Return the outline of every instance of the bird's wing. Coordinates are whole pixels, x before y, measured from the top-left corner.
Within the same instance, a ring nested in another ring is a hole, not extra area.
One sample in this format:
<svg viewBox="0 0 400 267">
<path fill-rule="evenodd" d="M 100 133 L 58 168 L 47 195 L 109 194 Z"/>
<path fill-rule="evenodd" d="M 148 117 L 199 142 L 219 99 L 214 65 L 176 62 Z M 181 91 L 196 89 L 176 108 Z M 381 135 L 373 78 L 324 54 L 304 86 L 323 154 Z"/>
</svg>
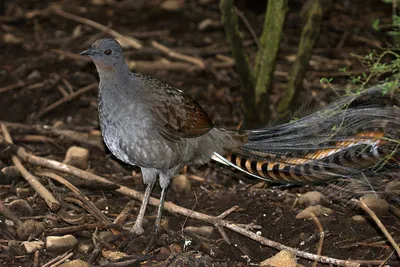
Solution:
<svg viewBox="0 0 400 267">
<path fill-rule="evenodd" d="M 205 134 L 214 127 L 209 117 L 202 107 L 192 98 L 180 90 L 168 84 L 152 78 L 148 78 L 147 82 L 152 87 L 151 99 L 150 110 L 153 115 L 157 129 L 162 136 L 170 140 L 178 140 L 181 138 L 194 138 Z"/>
</svg>

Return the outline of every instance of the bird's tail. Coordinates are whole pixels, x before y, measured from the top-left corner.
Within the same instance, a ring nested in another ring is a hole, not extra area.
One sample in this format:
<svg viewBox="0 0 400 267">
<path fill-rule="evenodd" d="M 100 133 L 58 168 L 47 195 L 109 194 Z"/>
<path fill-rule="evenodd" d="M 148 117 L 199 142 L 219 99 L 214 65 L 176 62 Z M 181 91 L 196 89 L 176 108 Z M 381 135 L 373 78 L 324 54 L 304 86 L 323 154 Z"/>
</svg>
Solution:
<svg viewBox="0 0 400 267">
<path fill-rule="evenodd" d="M 248 141 L 238 149 L 226 155 L 214 153 L 213 159 L 219 162 L 236 168 L 252 176 L 265 180 L 281 183 L 290 183 L 295 184 L 320 182 L 333 179 L 352 177 L 367 170 L 378 171 L 391 165 L 398 166 L 400 157 L 400 117 L 399 98 L 395 92 L 384 94 L 382 88 L 371 88 L 360 93 L 347 96 L 306 117 L 283 124 L 258 130 L 248 131 Z"/>
</svg>

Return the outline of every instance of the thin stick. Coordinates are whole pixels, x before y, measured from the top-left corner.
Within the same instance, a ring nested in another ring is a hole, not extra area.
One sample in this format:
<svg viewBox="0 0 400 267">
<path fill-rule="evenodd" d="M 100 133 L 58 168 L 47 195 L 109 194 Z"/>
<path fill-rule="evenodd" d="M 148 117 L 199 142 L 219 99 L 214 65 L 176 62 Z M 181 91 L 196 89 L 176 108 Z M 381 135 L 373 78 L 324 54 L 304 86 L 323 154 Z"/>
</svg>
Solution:
<svg viewBox="0 0 400 267">
<path fill-rule="evenodd" d="M 45 201 L 46 203 L 52 211 L 57 211 L 61 206 L 60 204 L 51 193 L 51 192 L 47 190 L 47 188 L 42 185 L 37 178 L 25 169 L 20 160 L 17 156 L 12 156 L 12 160 L 15 166 L 16 166 L 18 170 L 24 178 L 35 190 Z M 1 123 L 1 127 L 3 135 L 6 141 L 11 144 L 13 143 L 12 139 L 5 125 Z"/>
<path fill-rule="evenodd" d="M 258 38 L 255 32 L 250 23 L 241 11 L 235 6 L 234 7 L 235 12 L 243 22 L 248 30 L 252 36 L 257 46 L 257 49 L 260 50 L 262 49 Z"/>
<path fill-rule="evenodd" d="M 141 49 L 142 45 L 140 41 L 132 37 L 126 36 L 101 24 L 91 20 L 74 15 L 66 12 L 55 6 L 51 8 L 54 12 L 54 13 L 62 17 L 84 24 L 88 25 L 92 27 L 100 30 L 109 34 L 118 39 L 122 42 L 130 46 L 135 49 Z"/>
<path fill-rule="evenodd" d="M 362 198 L 360 198 L 360 200 L 353 199 L 352 201 L 356 203 L 371 216 L 371 217 L 384 234 L 395 250 L 399 257 L 400 257 L 400 249 L 397 243 L 396 242 L 387 230 L 386 228 L 381 221 L 377 216 L 374 211 L 373 211 L 367 206 Z"/>
<path fill-rule="evenodd" d="M 67 255 L 56 262 L 53 264 L 49 266 L 51 267 L 56 267 L 60 265 L 61 263 L 65 262 L 65 261 L 73 256 L 73 252 L 71 252 L 68 254 Z"/>
<path fill-rule="evenodd" d="M 152 46 L 157 49 L 168 55 L 169 57 L 192 63 L 200 67 L 200 69 L 204 69 L 206 65 L 205 65 L 204 61 L 198 58 L 193 57 L 189 56 L 173 51 L 169 48 L 155 41 L 152 41 Z"/>
<path fill-rule="evenodd" d="M 0 89 L 0 93 L 6 92 L 12 90 L 20 88 L 25 86 L 31 83 L 29 82 L 24 82 L 20 81 L 15 84 L 10 85 L 5 87 L 1 87 Z"/>
<path fill-rule="evenodd" d="M 91 224 L 75 225 L 71 226 L 56 228 L 45 230 L 45 235 L 60 235 L 69 234 L 73 232 L 76 232 L 84 230 L 93 229 L 104 227 L 104 224 L 100 223 L 93 223 Z"/>
<path fill-rule="evenodd" d="M 135 202 L 136 201 L 132 200 L 131 201 L 127 203 L 123 210 L 121 212 L 115 219 L 113 223 L 113 224 L 122 225 L 123 225 L 126 220 L 131 213 L 131 212 L 133 209 Z"/>
<path fill-rule="evenodd" d="M 59 106 L 67 102 L 72 100 L 72 99 L 77 97 L 90 90 L 97 88 L 98 84 L 97 83 L 93 83 L 91 84 L 81 88 L 75 92 L 68 95 L 51 104 L 40 111 L 38 113 L 36 116 L 38 118 L 53 110 Z"/>
<path fill-rule="evenodd" d="M 320 238 L 317 249 L 317 255 L 321 255 L 323 243 L 324 241 L 324 231 L 322 226 L 319 220 L 316 215 L 312 212 L 309 212 L 309 213 L 311 217 L 314 221 L 317 227 L 320 234 Z M 317 267 L 317 261 L 314 261 L 313 266 L 313 267 Z"/>
<path fill-rule="evenodd" d="M 62 184 L 76 194 L 80 196 L 79 200 L 81 200 L 88 208 L 89 213 L 93 214 L 92 215 L 106 226 L 111 224 L 111 221 L 90 201 L 79 189 L 59 175 L 49 172 L 37 172 L 36 174 L 44 176 L 54 180 Z"/>
<path fill-rule="evenodd" d="M 63 258 L 68 255 L 69 252 L 68 251 L 64 253 L 60 255 L 59 255 L 51 260 L 45 264 L 40 267 L 48 267 L 52 264 L 59 260 L 59 259 Z"/>
</svg>

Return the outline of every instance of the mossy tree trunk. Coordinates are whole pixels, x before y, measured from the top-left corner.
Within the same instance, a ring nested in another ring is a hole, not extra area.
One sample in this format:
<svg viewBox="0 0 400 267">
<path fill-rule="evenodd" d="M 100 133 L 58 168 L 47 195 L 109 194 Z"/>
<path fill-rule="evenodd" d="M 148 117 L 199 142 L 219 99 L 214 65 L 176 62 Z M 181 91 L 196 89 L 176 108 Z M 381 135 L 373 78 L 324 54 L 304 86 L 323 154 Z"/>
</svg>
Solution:
<svg viewBox="0 0 400 267">
<path fill-rule="evenodd" d="M 272 85 L 273 75 L 275 69 L 275 65 L 282 36 L 283 28 L 288 7 L 288 0 L 273 0 L 275 1 L 268 1 L 268 3 L 263 27 L 263 31 L 260 40 L 261 48 L 258 52 L 256 62 L 255 70 L 256 75 L 255 90 L 255 105 L 257 109 L 259 119 L 264 125 L 269 121 L 270 117 L 269 101 L 270 89 Z"/>
<path fill-rule="evenodd" d="M 297 96 L 308 67 L 308 63 L 311 58 L 314 48 L 318 39 L 324 15 L 330 8 L 332 4 L 332 0 L 313 0 L 313 1 L 308 11 L 307 19 L 302 31 L 296 59 L 289 75 L 289 80 L 284 97 L 279 101 L 277 109 L 278 113 L 282 114 L 286 111 L 291 103 L 293 103 Z"/>
<path fill-rule="evenodd" d="M 220 0 L 220 8 L 222 15 L 222 22 L 224 26 L 228 42 L 232 52 L 241 81 L 245 115 L 245 126 L 253 125 L 256 122 L 265 124 L 270 120 L 269 98 L 277 56 L 282 36 L 283 28 L 288 8 L 288 0 L 272 0 L 268 1 L 262 34 L 260 38 L 260 49 L 257 54 L 254 69 L 250 64 L 243 47 L 243 38 L 239 28 L 238 18 L 234 9 L 234 0 Z M 297 94 L 305 75 L 309 61 L 318 38 L 321 26 L 323 20 L 323 16 L 332 5 L 333 0 L 313 0 L 307 15 L 307 19 L 302 31 L 297 56 L 290 73 L 289 82 L 284 96 L 278 104 L 278 113 L 283 113 L 293 101 Z"/>
</svg>

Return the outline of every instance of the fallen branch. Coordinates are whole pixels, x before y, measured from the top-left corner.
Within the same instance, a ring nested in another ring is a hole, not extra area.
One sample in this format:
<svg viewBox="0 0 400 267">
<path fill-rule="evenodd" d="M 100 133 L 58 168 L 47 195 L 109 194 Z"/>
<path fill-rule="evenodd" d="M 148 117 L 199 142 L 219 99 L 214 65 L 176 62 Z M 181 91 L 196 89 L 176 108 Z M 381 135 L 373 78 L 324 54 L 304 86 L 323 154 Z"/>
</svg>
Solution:
<svg viewBox="0 0 400 267">
<path fill-rule="evenodd" d="M 52 127 L 47 125 L 30 125 L 12 122 L 1 121 L 1 123 L 5 124 L 8 129 L 14 130 L 14 129 L 22 131 L 29 131 L 27 132 L 35 131 L 43 135 L 54 134 L 61 137 L 93 147 L 99 148 L 100 150 L 104 150 L 104 144 L 101 136 L 87 133 L 83 132 L 76 131 L 68 129 L 61 129 L 56 127 Z"/>
<path fill-rule="evenodd" d="M 129 46 L 135 49 L 139 49 L 142 48 L 142 45 L 139 40 L 138 40 L 134 38 L 123 35 L 118 32 L 107 27 L 101 24 L 91 20 L 74 15 L 66 12 L 59 8 L 60 7 L 53 6 L 51 9 L 54 13 L 62 17 L 84 24 L 88 25 L 94 28 L 98 29 L 111 35 L 117 39 L 123 47 Z"/>
<path fill-rule="evenodd" d="M 24 178 L 35 190 L 45 201 L 46 203 L 52 211 L 57 211 L 61 206 L 60 204 L 46 187 L 43 186 L 36 177 L 26 170 L 26 169 L 22 164 L 18 156 L 13 155 L 12 158 L 13 163 Z M 11 137 L 5 125 L 1 123 L 1 128 L 4 138 L 9 144 L 13 144 L 12 138 Z"/>
<path fill-rule="evenodd" d="M 325 263 L 330 263 L 342 266 L 358 267 L 361 264 L 356 261 L 342 260 L 324 256 L 318 256 L 318 255 L 302 251 L 265 238 L 239 225 L 215 216 L 212 216 L 191 210 L 177 205 L 167 201 L 164 205 L 164 209 L 174 214 L 178 214 L 198 220 L 207 222 L 214 225 L 227 228 L 235 232 L 245 236 L 263 245 L 271 247 L 280 250 L 287 250 L 296 256 Z M 57 161 L 44 158 L 28 154 L 23 148 L 17 147 L 15 151 L 18 156 L 27 162 L 33 164 L 74 175 L 83 179 L 95 180 L 104 183 L 109 183 L 113 185 L 117 185 L 100 176 L 84 171 Z M 116 191 L 122 194 L 141 201 L 143 200 L 144 194 L 125 186 L 120 185 Z M 148 204 L 159 207 L 159 200 L 155 198 L 151 197 Z M 0 139 L 0 145 L 4 145 L 4 140 Z"/>
<path fill-rule="evenodd" d="M 200 67 L 200 69 L 204 69 L 206 65 L 205 64 L 203 60 L 201 59 L 190 56 L 185 55 L 180 53 L 178 53 L 163 45 L 155 41 L 151 41 L 153 42 L 151 43 L 153 47 L 161 51 L 170 57 L 173 58 L 188 62 L 189 62 L 196 65 Z"/>
<path fill-rule="evenodd" d="M 110 225 L 111 221 L 87 198 L 81 191 L 72 184 L 59 175 L 49 172 L 37 172 L 36 174 L 47 177 L 58 182 L 62 184 L 73 192 L 77 195 L 79 196 L 79 200 L 83 202 L 87 208 L 87 211 L 106 226 Z"/>
</svg>

